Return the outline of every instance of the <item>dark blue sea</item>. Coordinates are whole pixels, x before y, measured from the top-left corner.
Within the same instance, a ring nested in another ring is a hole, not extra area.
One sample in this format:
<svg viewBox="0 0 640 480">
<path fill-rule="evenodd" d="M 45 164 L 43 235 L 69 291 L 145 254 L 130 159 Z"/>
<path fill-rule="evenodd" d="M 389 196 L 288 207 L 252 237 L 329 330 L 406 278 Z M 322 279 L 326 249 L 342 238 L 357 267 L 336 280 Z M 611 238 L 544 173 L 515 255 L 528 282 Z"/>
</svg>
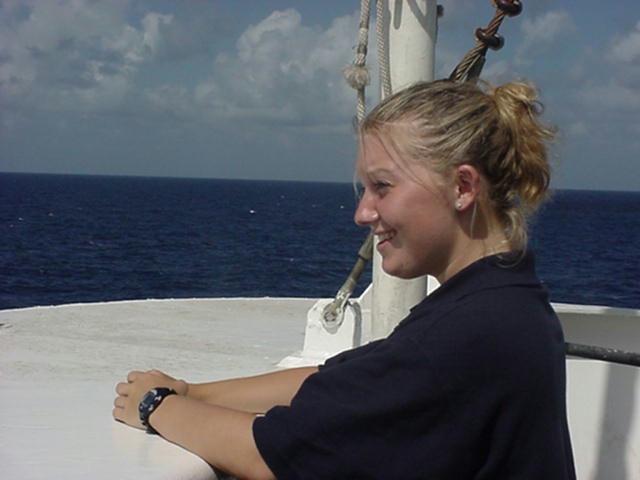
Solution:
<svg viewBox="0 0 640 480">
<path fill-rule="evenodd" d="M 339 289 L 354 263 L 358 249 L 367 232 L 352 222 L 356 199 L 351 184 L 261 181 L 22 174 L 0 174 L 0 309 L 82 302 L 158 298 L 229 297 L 243 296 L 330 297 Z M 558 191 L 536 219 L 531 244 L 537 255 L 539 277 L 548 285 L 552 301 L 634 308 L 640 308 L 640 192 Z M 370 280 L 370 273 L 362 277 L 358 295 Z"/>
</svg>

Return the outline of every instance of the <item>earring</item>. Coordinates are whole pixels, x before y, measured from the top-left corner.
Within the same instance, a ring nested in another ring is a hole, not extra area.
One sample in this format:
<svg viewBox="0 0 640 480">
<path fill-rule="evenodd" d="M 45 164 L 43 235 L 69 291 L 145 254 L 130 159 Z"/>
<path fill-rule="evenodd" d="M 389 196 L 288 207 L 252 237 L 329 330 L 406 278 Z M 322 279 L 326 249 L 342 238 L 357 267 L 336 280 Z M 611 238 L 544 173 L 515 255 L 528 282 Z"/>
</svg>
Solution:
<svg viewBox="0 0 640 480">
<path fill-rule="evenodd" d="M 455 203 L 455 207 L 458 211 L 459 210 L 461 209 L 463 205 L 462 206 L 462 202 L 458 201 Z"/>
</svg>

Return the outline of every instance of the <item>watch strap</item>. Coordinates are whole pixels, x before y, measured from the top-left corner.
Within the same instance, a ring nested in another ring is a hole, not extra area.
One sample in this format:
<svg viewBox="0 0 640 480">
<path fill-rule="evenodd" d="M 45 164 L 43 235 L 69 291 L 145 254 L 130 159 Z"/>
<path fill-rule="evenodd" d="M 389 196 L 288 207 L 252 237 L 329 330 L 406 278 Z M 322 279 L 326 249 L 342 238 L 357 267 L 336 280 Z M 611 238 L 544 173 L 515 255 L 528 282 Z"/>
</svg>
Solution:
<svg viewBox="0 0 640 480">
<path fill-rule="evenodd" d="M 178 394 L 175 390 L 163 387 L 157 387 L 152 389 L 144 395 L 138 406 L 140 421 L 148 433 L 153 434 L 159 434 L 149 423 L 149 417 L 157 408 L 167 396 Z"/>
</svg>

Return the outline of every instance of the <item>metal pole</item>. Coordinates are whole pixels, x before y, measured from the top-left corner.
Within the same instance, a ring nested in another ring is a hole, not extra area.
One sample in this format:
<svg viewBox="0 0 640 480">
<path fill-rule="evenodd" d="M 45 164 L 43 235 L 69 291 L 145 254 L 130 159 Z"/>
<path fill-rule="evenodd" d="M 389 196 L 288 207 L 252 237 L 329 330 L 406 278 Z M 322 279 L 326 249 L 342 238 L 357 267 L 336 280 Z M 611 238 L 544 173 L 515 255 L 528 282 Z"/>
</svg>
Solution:
<svg viewBox="0 0 640 480">
<path fill-rule="evenodd" d="M 618 349 L 609 348 L 592 345 L 588 345 L 571 343 L 566 343 L 566 355 L 605 361 L 606 362 L 622 364 L 632 366 L 640 367 L 640 353 L 626 351 Z"/>
<path fill-rule="evenodd" d="M 377 0 L 383 2 L 385 6 L 383 20 L 384 24 L 382 41 L 386 47 L 392 93 L 417 81 L 434 80 L 434 63 L 437 28 L 437 0 Z M 375 339 L 387 336 L 399 321 L 408 314 L 409 309 L 421 301 L 427 293 L 429 287 L 438 285 L 434 278 L 423 277 L 411 280 L 404 280 L 389 276 L 381 269 L 381 256 L 374 250 L 373 263 L 372 317 L 372 334 Z"/>
</svg>

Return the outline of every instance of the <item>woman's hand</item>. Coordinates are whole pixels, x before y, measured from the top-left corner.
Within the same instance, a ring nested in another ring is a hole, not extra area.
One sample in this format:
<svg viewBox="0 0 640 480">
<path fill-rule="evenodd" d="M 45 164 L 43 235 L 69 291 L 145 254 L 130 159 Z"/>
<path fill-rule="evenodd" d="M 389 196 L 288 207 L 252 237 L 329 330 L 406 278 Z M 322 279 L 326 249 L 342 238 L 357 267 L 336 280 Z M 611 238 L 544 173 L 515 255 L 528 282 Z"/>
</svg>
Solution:
<svg viewBox="0 0 640 480">
<path fill-rule="evenodd" d="M 188 392 L 188 385 L 185 381 L 176 379 L 157 370 L 152 370 L 147 372 L 133 371 L 128 374 L 126 383 L 122 382 L 117 384 L 116 389 L 117 396 L 114 401 L 113 417 L 117 420 L 140 429 L 144 428 L 141 423 L 139 417 L 138 406 L 143 396 L 151 389 L 157 387 L 164 387 L 173 389 L 180 395 L 186 395 Z"/>
</svg>

